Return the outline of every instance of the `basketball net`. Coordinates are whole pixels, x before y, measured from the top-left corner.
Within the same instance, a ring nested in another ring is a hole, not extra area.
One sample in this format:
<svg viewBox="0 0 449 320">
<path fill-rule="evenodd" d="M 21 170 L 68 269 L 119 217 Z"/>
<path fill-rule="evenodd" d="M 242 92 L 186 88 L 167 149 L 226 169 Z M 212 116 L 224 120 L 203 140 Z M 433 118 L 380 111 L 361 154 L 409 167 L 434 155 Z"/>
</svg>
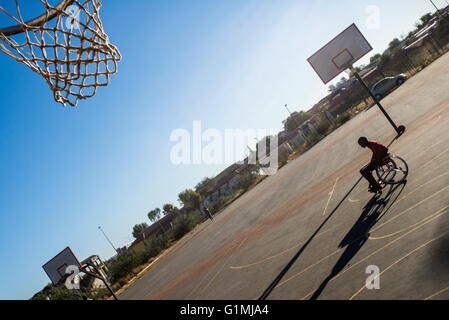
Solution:
<svg viewBox="0 0 449 320">
<path fill-rule="evenodd" d="M 56 12 L 57 16 L 53 19 L 46 19 L 39 26 L 31 26 L 22 19 L 17 0 L 15 0 L 17 13 L 13 15 L 0 6 L 0 10 L 16 22 L 21 28 L 23 32 L 12 36 L 8 36 L 0 32 L 0 50 L 17 61 L 25 64 L 33 71 L 41 75 L 46 81 L 52 90 L 55 101 L 65 105 L 76 106 L 79 100 L 89 98 L 95 95 L 98 87 L 107 86 L 109 82 L 109 75 L 117 73 L 117 62 L 121 60 L 120 51 L 109 40 L 103 29 L 99 14 L 102 0 L 77 0 L 71 1 L 69 6 L 61 9 L 50 5 L 47 0 L 40 0 L 45 8 L 45 15 L 48 17 Z"/>
</svg>

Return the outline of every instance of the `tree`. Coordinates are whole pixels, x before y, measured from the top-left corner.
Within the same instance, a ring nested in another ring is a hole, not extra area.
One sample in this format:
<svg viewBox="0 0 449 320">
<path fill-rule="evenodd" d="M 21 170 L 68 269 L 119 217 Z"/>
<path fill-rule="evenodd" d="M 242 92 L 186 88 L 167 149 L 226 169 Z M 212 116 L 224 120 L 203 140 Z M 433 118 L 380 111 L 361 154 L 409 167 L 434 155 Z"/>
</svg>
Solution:
<svg viewBox="0 0 449 320">
<path fill-rule="evenodd" d="M 237 186 L 241 189 L 247 190 L 255 180 L 257 178 L 260 167 L 257 165 L 252 165 L 244 172 L 238 175 Z"/>
<path fill-rule="evenodd" d="M 190 189 L 186 189 L 178 195 L 178 200 L 185 208 L 190 209 L 195 209 L 195 210 L 200 208 L 201 199 L 200 198 L 200 194 Z"/>
<path fill-rule="evenodd" d="M 286 131 L 290 131 L 296 128 L 301 125 L 311 117 L 312 115 L 311 113 L 302 111 L 298 112 L 294 111 L 286 120 L 283 121 L 284 128 Z"/>
<path fill-rule="evenodd" d="M 417 30 L 421 30 L 423 27 L 423 25 L 419 22 L 417 22 L 413 25 L 415 26 Z"/>
<path fill-rule="evenodd" d="M 376 62 L 381 58 L 381 54 L 378 53 L 370 57 L 370 64 L 372 64 Z"/>
<path fill-rule="evenodd" d="M 420 20 L 422 24 L 422 26 L 426 25 L 432 18 L 432 14 L 430 13 L 428 13 L 424 15 L 420 18 Z"/>
<path fill-rule="evenodd" d="M 216 182 L 216 180 L 215 178 L 211 178 L 205 177 L 204 179 L 195 186 L 195 191 L 200 194 L 204 194 L 209 188 L 214 186 Z"/>
<path fill-rule="evenodd" d="M 177 207 L 172 205 L 173 204 L 165 204 L 162 209 L 163 215 L 168 215 L 166 214 L 174 213 L 179 211 L 179 207 L 178 209 Z"/>
<path fill-rule="evenodd" d="M 342 76 L 338 82 L 337 82 L 335 86 L 336 88 L 336 89 L 340 87 L 346 83 L 348 79 L 344 76 L 343 77 Z"/>
<path fill-rule="evenodd" d="M 133 228 L 133 233 L 134 238 L 137 238 L 138 235 L 146 229 L 148 228 L 148 225 L 145 223 L 139 223 L 141 224 L 136 224 Z"/>
<path fill-rule="evenodd" d="M 52 284 L 48 284 L 44 289 L 34 295 L 31 299 L 34 300 L 83 300 L 83 296 L 79 290 L 72 290 L 68 289 L 62 284 L 55 286 Z"/>
<path fill-rule="evenodd" d="M 153 222 L 158 220 L 160 216 L 161 210 L 159 208 L 155 208 L 155 209 L 150 211 L 147 215 L 150 221 Z"/>
<path fill-rule="evenodd" d="M 392 48 L 397 48 L 401 42 L 398 38 L 394 38 L 389 44 L 389 48 L 394 49 Z"/>
<path fill-rule="evenodd" d="M 445 16 L 439 20 L 439 22 L 435 31 L 436 31 L 435 33 L 442 37 L 447 35 L 448 33 L 449 35 L 449 16 L 447 15 Z"/>
<path fill-rule="evenodd" d="M 353 70 L 350 71 L 349 76 L 350 78 L 354 77 L 355 72 L 361 72 L 363 70 L 364 66 L 363 65 L 363 69 L 361 65 L 361 67 L 354 67 Z"/>
<path fill-rule="evenodd" d="M 332 92 L 331 93 L 335 91 L 336 90 L 336 86 L 332 84 L 328 86 L 328 92 Z"/>
</svg>

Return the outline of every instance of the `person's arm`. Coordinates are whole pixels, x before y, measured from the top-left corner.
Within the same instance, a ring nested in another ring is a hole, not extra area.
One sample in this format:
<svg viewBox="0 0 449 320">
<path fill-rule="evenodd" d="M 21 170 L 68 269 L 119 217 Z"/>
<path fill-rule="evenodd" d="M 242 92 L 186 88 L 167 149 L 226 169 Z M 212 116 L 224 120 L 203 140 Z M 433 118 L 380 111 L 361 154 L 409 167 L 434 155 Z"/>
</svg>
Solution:
<svg viewBox="0 0 449 320">
<path fill-rule="evenodd" d="M 382 160 L 386 157 L 388 156 L 389 152 L 389 151 L 388 147 L 385 146 L 381 144 L 379 145 L 382 147 L 383 153 L 381 157 L 381 161 Z"/>
<path fill-rule="evenodd" d="M 370 163 L 374 161 L 375 159 L 375 153 L 373 148 L 371 142 L 368 142 L 368 147 L 371 151 L 372 152 L 372 156 L 370 162 Z"/>
</svg>

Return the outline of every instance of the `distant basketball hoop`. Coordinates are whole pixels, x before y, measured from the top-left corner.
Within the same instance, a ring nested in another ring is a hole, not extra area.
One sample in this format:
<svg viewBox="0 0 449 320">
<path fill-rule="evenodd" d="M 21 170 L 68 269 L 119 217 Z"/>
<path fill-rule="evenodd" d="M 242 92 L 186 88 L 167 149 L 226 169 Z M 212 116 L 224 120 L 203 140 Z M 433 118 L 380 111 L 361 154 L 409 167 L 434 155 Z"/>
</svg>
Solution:
<svg viewBox="0 0 449 320">
<path fill-rule="evenodd" d="M 57 286 L 67 280 L 68 277 L 74 273 L 73 268 L 88 275 L 101 280 L 114 298 L 114 299 L 119 300 L 105 277 L 104 273 L 99 270 L 98 267 L 93 260 L 97 260 L 98 256 L 94 259 L 86 259 L 82 264 L 79 261 L 70 248 L 71 247 L 67 247 L 42 266 L 46 274 L 47 274 L 53 285 Z"/>
</svg>

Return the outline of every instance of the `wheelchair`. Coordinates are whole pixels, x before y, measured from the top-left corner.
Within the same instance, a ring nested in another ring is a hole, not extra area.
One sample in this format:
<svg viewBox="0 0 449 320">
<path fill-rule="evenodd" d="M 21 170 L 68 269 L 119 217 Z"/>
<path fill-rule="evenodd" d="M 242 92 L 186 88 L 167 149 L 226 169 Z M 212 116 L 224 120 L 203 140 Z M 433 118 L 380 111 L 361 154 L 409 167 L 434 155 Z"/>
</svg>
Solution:
<svg viewBox="0 0 449 320">
<path fill-rule="evenodd" d="M 376 174 L 378 178 L 378 182 L 383 189 L 387 185 L 392 185 L 399 184 L 405 181 L 408 174 L 408 166 L 405 160 L 398 156 L 390 154 L 382 160 L 382 164 L 376 167 Z"/>
</svg>

